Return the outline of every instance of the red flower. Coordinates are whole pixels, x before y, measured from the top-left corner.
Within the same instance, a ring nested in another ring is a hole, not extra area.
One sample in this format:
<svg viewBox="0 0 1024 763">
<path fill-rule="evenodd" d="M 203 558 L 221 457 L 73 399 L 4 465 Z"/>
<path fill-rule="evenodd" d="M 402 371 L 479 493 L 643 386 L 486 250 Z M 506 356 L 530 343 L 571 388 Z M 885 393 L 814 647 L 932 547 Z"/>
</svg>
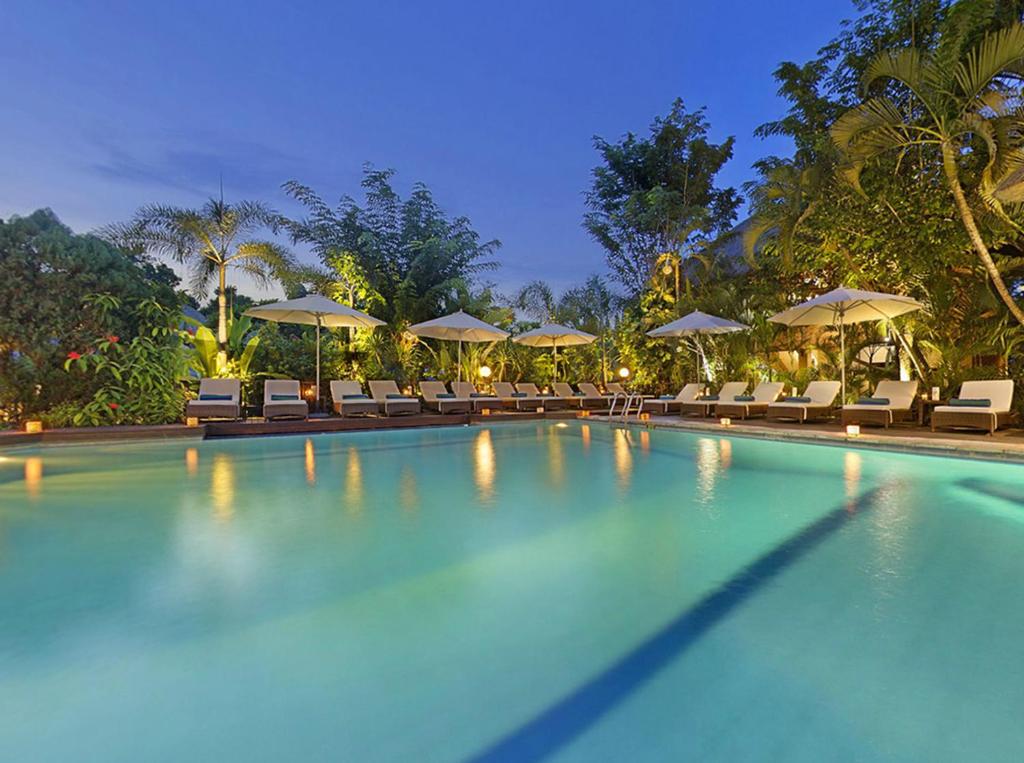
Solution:
<svg viewBox="0 0 1024 763">
<path fill-rule="evenodd" d="M 119 340 L 119 336 L 115 335 L 111 335 L 107 337 L 107 338 L 110 343 L 117 343 Z"/>
<path fill-rule="evenodd" d="M 119 404 L 117 403 L 112 402 L 108 404 L 111 410 L 116 410 L 119 408 Z"/>
<path fill-rule="evenodd" d="M 77 352 L 73 351 L 72 351 L 67 354 L 67 358 L 72 360 L 76 360 L 81 358 L 81 354 Z"/>
</svg>

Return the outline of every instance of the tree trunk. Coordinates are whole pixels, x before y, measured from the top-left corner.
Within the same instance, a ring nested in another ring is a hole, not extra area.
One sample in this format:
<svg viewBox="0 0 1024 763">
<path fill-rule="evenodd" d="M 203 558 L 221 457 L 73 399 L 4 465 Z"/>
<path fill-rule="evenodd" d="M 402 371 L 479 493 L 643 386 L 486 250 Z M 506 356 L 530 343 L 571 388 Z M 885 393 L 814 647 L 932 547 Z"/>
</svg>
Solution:
<svg viewBox="0 0 1024 763">
<path fill-rule="evenodd" d="M 226 279 L 226 267 L 222 263 L 219 267 L 218 300 L 218 329 L 217 333 L 218 349 L 218 371 L 223 371 L 227 364 L 227 349 L 228 341 Z"/>
<path fill-rule="evenodd" d="M 953 147 L 946 141 L 942 146 L 943 165 L 946 176 L 959 213 L 976 252 L 987 272 L 996 291 L 1018 323 L 1024 326 L 1024 312 L 1014 299 L 997 268 L 981 235 L 959 180 L 957 164 Z"/>
</svg>

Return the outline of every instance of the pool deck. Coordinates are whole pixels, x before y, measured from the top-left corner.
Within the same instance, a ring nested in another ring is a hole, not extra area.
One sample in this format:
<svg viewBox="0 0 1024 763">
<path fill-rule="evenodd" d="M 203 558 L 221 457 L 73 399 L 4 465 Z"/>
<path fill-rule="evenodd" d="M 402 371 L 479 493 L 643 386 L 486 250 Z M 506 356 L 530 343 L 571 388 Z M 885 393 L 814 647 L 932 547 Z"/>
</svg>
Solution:
<svg viewBox="0 0 1024 763">
<path fill-rule="evenodd" d="M 836 446 L 874 448 L 903 452 L 911 452 L 991 460 L 1024 461 L 1024 428 L 1010 428 L 997 431 L 993 436 L 983 432 L 964 430 L 945 430 L 932 433 L 927 427 L 895 425 L 889 428 L 861 426 L 861 435 L 853 437 L 847 435 L 844 426 L 835 421 L 811 422 L 803 424 L 759 419 L 733 420 L 729 427 L 724 427 L 715 419 L 683 418 L 679 416 L 653 416 L 644 423 L 631 416 L 628 421 L 630 426 L 661 428 L 703 433 L 811 443 Z M 621 425 L 622 419 L 617 415 L 611 420 L 606 416 L 598 416 L 593 419 Z"/>
<path fill-rule="evenodd" d="M 787 423 L 755 419 L 743 421 L 736 420 L 726 429 L 714 419 L 682 418 L 678 416 L 655 416 L 647 421 L 639 421 L 633 415 L 625 423 L 633 427 L 662 428 L 709 434 L 748 437 L 848 447 L 859 447 L 960 457 L 1024 462 L 1024 428 L 1003 429 L 993 435 L 968 431 L 945 431 L 933 433 L 925 427 L 897 426 L 889 428 L 862 427 L 859 437 L 847 437 L 844 427 L 837 422 Z M 41 433 L 0 432 L 0 448 L 55 444 L 163 439 L 202 439 L 305 434 L 444 426 L 456 426 L 517 421 L 573 419 L 578 415 L 573 410 L 543 413 L 496 412 L 488 416 L 477 414 L 429 414 L 389 417 L 332 417 L 270 421 L 258 420 L 208 422 L 192 427 L 181 424 L 153 426 L 118 426 L 45 430 Z M 622 425 L 621 417 L 595 414 L 584 421 Z"/>
<path fill-rule="evenodd" d="M 457 426 L 493 422 L 575 418 L 576 411 L 558 411 L 545 413 L 527 412 L 496 412 L 487 416 L 480 414 L 447 414 L 425 413 L 418 415 L 383 417 L 355 417 L 343 418 L 335 416 L 267 421 L 261 418 L 236 421 L 208 421 L 195 426 L 180 424 L 145 426 L 114 426 L 47 429 L 39 433 L 28 433 L 21 431 L 0 431 L 0 448 L 56 444 L 165 439 L 209 439 L 233 437 L 304 434 L 354 431 L 398 429 L 441 426 Z"/>
</svg>

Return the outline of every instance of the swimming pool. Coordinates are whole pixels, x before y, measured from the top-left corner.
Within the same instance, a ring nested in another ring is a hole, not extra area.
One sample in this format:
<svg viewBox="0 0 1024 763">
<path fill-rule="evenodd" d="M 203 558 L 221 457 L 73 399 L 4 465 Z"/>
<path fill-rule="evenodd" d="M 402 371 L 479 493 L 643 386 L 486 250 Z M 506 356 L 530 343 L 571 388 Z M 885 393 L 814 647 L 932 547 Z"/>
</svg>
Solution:
<svg viewBox="0 0 1024 763">
<path fill-rule="evenodd" d="M 1019 760 L 1024 749 L 1024 604 L 1024 470 L 1021 466 L 574 422 L 542 423 L 217 441 L 76 446 L 0 453 L 0 761 L 96 760 L 789 760 Z"/>
</svg>

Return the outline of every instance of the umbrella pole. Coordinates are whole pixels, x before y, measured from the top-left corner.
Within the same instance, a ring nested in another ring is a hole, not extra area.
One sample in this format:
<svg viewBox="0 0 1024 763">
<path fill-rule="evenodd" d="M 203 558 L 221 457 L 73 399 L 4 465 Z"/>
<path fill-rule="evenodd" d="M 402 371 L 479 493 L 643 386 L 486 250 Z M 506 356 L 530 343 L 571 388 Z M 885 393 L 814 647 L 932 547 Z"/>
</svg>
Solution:
<svg viewBox="0 0 1024 763">
<path fill-rule="evenodd" d="M 461 367 L 462 345 L 462 340 L 460 339 L 458 343 L 457 371 L 457 382 L 461 383 Z"/>
<path fill-rule="evenodd" d="M 552 348 L 553 350 L 553 383 L 557 381 L 557 364 L 558 360 L 557 353 L 557 340 L 553 340 Z"/>
<path fill-rule="evenodd" d="M 845 340 L 844 317 L 842 310 L 839 315 L 839 327 L 841 351 L 841 379 L 842 395 L 841 404 L 845 406 L 846 400 L 846 371 Z"/>
<path fill-rule="evenodd" d="M 320 404 L 320 333 L 321 319 L 319 314 L 316 319 L 316 371 L 315 394 L 315 409 L 319 412 Z"/>
</svg>

